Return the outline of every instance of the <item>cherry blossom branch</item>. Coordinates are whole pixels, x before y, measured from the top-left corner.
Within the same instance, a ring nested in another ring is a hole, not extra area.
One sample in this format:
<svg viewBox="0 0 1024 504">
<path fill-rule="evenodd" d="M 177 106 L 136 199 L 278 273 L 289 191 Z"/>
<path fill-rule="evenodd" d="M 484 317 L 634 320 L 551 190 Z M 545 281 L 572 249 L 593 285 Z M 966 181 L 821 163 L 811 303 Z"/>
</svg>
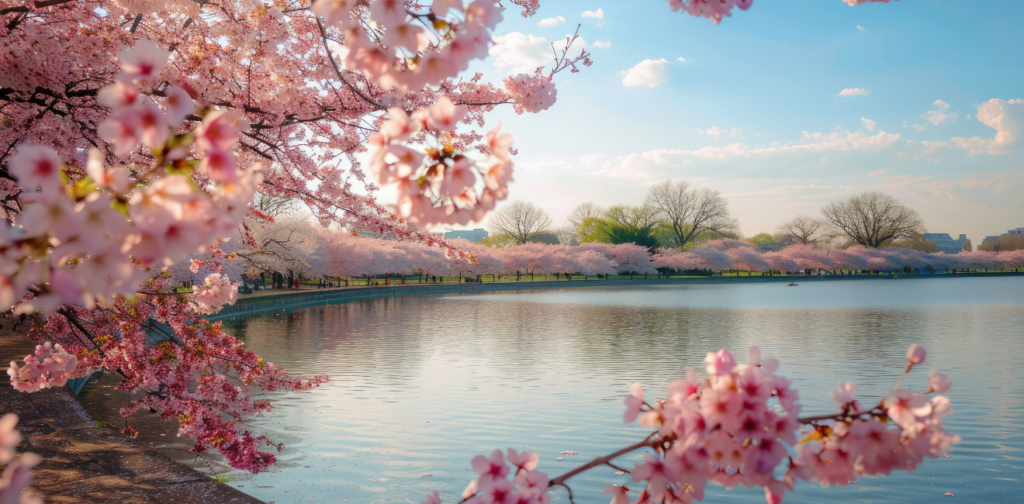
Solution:
<svg viewBox="0 0 1024 504">
<path fill-rule="evenodd" d="M 316 21 L 327 57 L 333 68 L 338 79 L 342 81 L 348 89 L 368 103 L 374 106 L 376 110 L 383 110 L 385 107 L 380 103 L 367 96 L 360 90 L 353 85 L 343 76 L 340 68 L 334 58 L 330 47 L 328 43 L 328 38 L 325 27 L 319 17 L 316 17 Z"/>
<path fill-rule="evenodd" d="M 661 438 L 655 438 L 652 442 L 652 437 L 657 436 L 656 431 L 647 436 L 641 441 L 604 456 L 598 457 L 583 465 L 550 480 L 549 486 L 565 486 L 565 482 L 572 477 L 595 467 L 605 465 L 612 466 L 611 461 L 618 457 L 639 449 L 649 447 L 657 450 L 662 442 Z"/>
<path fill-rule="evenodd" d="M 590 54 L 585 49 L 581 49 L 580 55 L 570 59 L 567 55 L 571 45 L 579 38 L 578 33 L 582 24 L 578 24 L 577 28 L 571 38 L 567 37 L 565 46 L 562 50 L 560 57 L 555 49 L 553 41 L 551 44 L 555 62 L 554 66 L 549 74 L 550 77 L 567 68 L 572 67 L 571 73 L 577 73 L 579 70 L 575 67 L 575 63 L 582 61 L 584 66 L 589 66 L 593 63 L 589 58 Z"/>
<path fill-rule="evenodd" d="M 34 8 L 38 9 L 53 6 L 65 4 L 72 2 L 76 0 L 43 0 L 34 2 Z M 12 7 L 4 9 L 0 9 L 0 15 L 4 15 L 9 13 L 22 12 L 30 12 L 30 7 L 22 5 L 24 6 Z"/>
</svg>

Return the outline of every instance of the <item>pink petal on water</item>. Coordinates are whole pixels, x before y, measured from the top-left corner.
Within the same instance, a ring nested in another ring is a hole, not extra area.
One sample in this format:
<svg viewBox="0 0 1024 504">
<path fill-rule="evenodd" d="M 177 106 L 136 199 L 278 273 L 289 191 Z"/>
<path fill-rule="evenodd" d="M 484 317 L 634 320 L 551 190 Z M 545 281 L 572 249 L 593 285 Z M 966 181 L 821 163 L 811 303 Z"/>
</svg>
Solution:
<svg viewBox="0 0 1024 504">
<path fill-rule="evenodd" d="M 616 471 L 614 474 L 617 476 L 621 476 L 625 474 L 623 471 Z"/>
<path fill-rule="evenodd" d="M 951 455 L 949 454 L 944 454 L 944 458 L 951 458 Z"/>
<path fill-rule="evenodd" d="M 954 494 L 951 492 L 945 492 L 945 496 L 950 497 L 954 497 Z"/>
<path fill-rule="evenodd" d="M 559 457 L 555 460 L 560 461 L 564 460 L 560 457 Z"/>
</svg>

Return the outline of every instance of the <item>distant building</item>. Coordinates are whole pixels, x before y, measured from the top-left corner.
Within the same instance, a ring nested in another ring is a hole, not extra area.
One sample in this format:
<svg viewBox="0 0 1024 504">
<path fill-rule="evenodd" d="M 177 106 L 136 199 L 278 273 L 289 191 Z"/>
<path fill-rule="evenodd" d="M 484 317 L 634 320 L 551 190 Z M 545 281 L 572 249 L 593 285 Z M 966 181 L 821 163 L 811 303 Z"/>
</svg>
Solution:
<svg viewBox="0 0 1024 504">
<path fill-rule="evenodd" d="M 958 239 L 954 240 L 948 233 L 925 233 L 923 238 L 933 241 L 938 247 L 940 251 L 948 253 L 959 253 L 964 251 L 964 245 L 969 242 L 965 234 L 960 234 Z"/>
<path fill-rule="evenodd" d="M 994 241 L 1001 237 L 1011 235 L 1024 235 L 1024 228 L 1015 228 L 1017 229 L 1012 229 L 1007 232 L 997 236 L 986 236 L 982 243 L 987 243 L 991 241 Z"/>
<path fill-rule="evenodd" d="M 475 229 L 471 230 L 458 230 L 448 231 L 443 234 L 446 239 L 455 239 L 460 238 L 465 239 L 471 242 L 476 242 L 488 237 L 488 232 L 483 229 Z"/>
</svg>

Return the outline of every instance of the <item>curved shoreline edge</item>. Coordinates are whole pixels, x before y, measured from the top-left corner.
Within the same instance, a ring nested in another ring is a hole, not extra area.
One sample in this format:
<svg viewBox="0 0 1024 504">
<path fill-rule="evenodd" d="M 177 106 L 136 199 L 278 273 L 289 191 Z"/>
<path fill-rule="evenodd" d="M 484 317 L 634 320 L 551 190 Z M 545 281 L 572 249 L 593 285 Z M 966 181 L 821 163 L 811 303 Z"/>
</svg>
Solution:
<svg viewBox="0 0 1024 504">
<path fill-rule="evenodd" d="M 240 299 L 236 304 L 227 306 L 217 313 L 206 318 L 211 321 L 230 319 L 263 313 L 342 303 L 354 300 L 395 296 L 486 292 L 516 290 L 540 290 L 570 288 L 647 286 L 701 284 L 765 283 L 843 281 L 869 280 L 878 281 L 905 281 L 918 279 L 988 277 L 1024 277 L 1024 273 L 1008 272 L 992 272 L 994 273 L 912 274 L 895 278 L 879 275 L 824 275 L 680 278 L 604 280 L 547 281 L 533 282 L 526 281 L 512 282 L 427 284 L 410 284 L 381 287 L 355 287 L 321 290 L 295 291 L 274 295 Z"/>
<path fill-rule="evenodd" d="M 16 391 L 11 385 L 9 377 L 3 374 L 0 378 L 0 414 L 14 413 L 19 416 L 17 430 L 22 434 L 22 441 L 17 448 L 18 453 L 33 452 L 43 457 L 42 462 L 32 470 L 34 480 L 29 492 L 42 498 L 45 503 L 143 502 L 172 504 L 193 503 L 258 504 L 262 501 L 167 456 L 166 449 L 180 443 L 178 450 L 187 452 L 189 447 L 173 436 L 177 426 L 162 421 L 154 414 L 150 420 L 168 437 L 153 434 L 155 441 L 123 437 L 113 426 L 119 417 L 116 408 L 104 413 L 111 427 L 100 427 L 81 397 L 76 397 L 65 387 L 50 388 L 30 394 Z M 0 356 L 8 360 L 21 358 L 32 351 L 35 343 L 27 339 L 24 329 L 16 332 L 6 328 L 0 335 Z"/>
</svg>

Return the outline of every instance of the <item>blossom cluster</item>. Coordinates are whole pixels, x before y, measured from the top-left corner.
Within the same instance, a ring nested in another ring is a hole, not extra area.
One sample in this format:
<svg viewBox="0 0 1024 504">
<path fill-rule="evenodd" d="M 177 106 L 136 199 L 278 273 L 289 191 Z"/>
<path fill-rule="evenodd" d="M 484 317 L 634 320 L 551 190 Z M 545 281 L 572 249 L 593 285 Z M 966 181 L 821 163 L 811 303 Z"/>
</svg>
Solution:
<svg viewBox="0 0 1024 504">
<path fill-rule="evenodd" d="M 199 455 L 216 449 L 234 468 L 254 472 L 265 471 L 277 458 L 263 447 L 281 448 L 265 437 L 251 432 L 246 420 L 273 410 L 270 401 L 253 397 L 253 390 L 306 391 L 325 382 L 326 375 L 296 380 L 246 349 L 233 337 L 221 331 L 220 323 L 206 322 L 196 310 L 193 296 L 171 294 L 170 273 L 163 272 L 145 282 L 134 300 L 119 298 L 107 308 L 93 310 L 72 306 L 36 322 L 29 335 L 34 338 L 51 337 L 59 341 L 63 351 L 78 359 L 74 373 L 80 377 L 103 367 L 120 376 L 119 388 L 140 394 L 119 412 L 127 419 L 141 408 L 157 413 L 163 420 L 177 422 L 179 435 L 189 437 L 194 443 L 192 451 Z M 233 286 L 215 278 L 210 283 L 220 287 L 219 298 Z M 134 429 L 125 429 L 125 435 L 133 435 Z"/>
<path fill-rule="evenodd" d="M 551 75 L 545 77 L 542 73 L 543 67 L 537 69 L 533 75 L 523 74 L 507 77 L 504 81 L 506 89 L 514 101 L 513 109 L 519 114 L 526 112 L 536 113 L 547 109 L 553 105 L 558 94 Z"/>
<path fill-rule="evenodd" d="M 9 413 L 0 417 L 0 466 L 6 466 L 0 478 L 0 503 L 9 504 L 42 504 L 42 499 L 32 495 L 26 490 L 32 483 L 31 469 L 41 461 L 41 457 L 32 453 L 25 453 L 15 458 L 15 450 L 21 440 L 21 434 L 15 429 L 18 419 L 17 415 Z"/>
<path fill-rule="evenodd" d="M 748 364 L 738 364 L 728 349 L 706 354 L 707 379 L 698 379 L 695 368 L 688 368 L 686 378 L 669 382 L 667 397 L 649 403 L 640 384 L 633 384 L 625 401 L 624 423 L 636 422 L 654 431 L 641 442 L 549 480 L 546 474 L 539 473 L 535 484 L 567 486 L 567 479 L 589 468 L 606 465 L 619 469 L 610 460 L 635 449 L 650 448 L 630 472 L 632 481 L 643 484 L 641 494 L 634 504 L 687 503 L 703 499 L 709 481 L 728 488 L 762 486 L 768 504 L 780 504 L 786 492 L 792 492 L 798 480 L 817 482 L 824 486 L 852 484 L 858 477 L 890 473 L 894 470 L 912 470 L 926 458 L 939 458 L 961 439 L 945 431 L 941 419 L 952 410 L 945 396 L 925 397 L 950 390 L 951 380 L 933 370 L 928 377 L 929 389 L 920 393 L 896 388 L 874 408 L 864 409 L 856 398 L 856 384 L 842 382 L 831 396 L 842 411 L 834 414 L 801 418 L 798 394 L 791 381 L 775 373 L 780 363 L 774 359 L 762 359 L 759 347 L 750 347 Z M 489 457 L 477 456 L 471 464 L 481 477 L 470 484 L 463 496 L 476 503 L 547 502 L 532 492 L 520 498 L 506 478 L 510 470 L 497 450 Z M 925 360 L 925 350 L 917 344 L 908 348 L 905 375 Z M 630 504 L 629 487 L 614 485 L 603 490 L 612 495 L 611 504 Z M 514 450 L 509 450 L 509 462 L 520 468 L 515 477 L 521 489 L 528 470 Z M 797 434 L 802 424 L 812 426 L 811 434 L 798 441 Z M 439 504 L 436 493 L 424 504 Z"/>
<path fill-rule="evenodd" d="M 895 389 L 874 408 L 864 409 L 856 397 L 856 383 L 840 383 L 830 395 L 843 412 L 831 426 L 813 424 L 816 430 L 806 439 L 816 442 L 799 445 L 787 476 L 789 480 L 801 479 L 820 482 L 822 486 L 851 484 L 859 476 L 888 475 L 894 470 L 912 470 L 926 458 L 937 458 L 944 455 L 960 438 L 945 431 L 941 419 L 951 412 L 950 400 L 938 394 L 928 399 L 927 395 L 947 392 L 952 386 L 951 380 L 941 373 L 930 371 L 928 375 L 929 388 L 922 393 L 904 389 Z M 917 344 L 909 346 L 907 353 L 907 373 L 915 365 L 924 363 L 926 352 Z"/>
<path fill-rule="evenodd" d="M 493 208 L 497 201 L 507 197 L 513 166 L 509 151 L 513 142 L 511 135 L 499 133 L 499 126 L 486 133 L 488 156 L 483 162 L 478 162 L 465 153 L 458 151 L 448 137 L 467 112 L 467 107 L 454 105 L 447 97 L 441 96 L 434 106 L 417 110 L 410 116 L 399 107 L 388 108 L 388 120 L 383 123 L 379 132 L 369 138 L 369 168 L 381 185 L 396 185 L 398 193 L 396 213 L 412 222 L 425 225 L 433 223 L 450 222 L 465 224 L 472 220 L 479 221 Z M 430 135 L 438 142 L 423 153 L 406 145 L 413 136 L 421 133 Z M 476 187 L 479 174 L 484 188 L 478 196 Z"/>
<path fill-rule="evenodd" d="M 192 300 L 193 306 L 197 313 L 208 315 L 215 313 L 225 304 L 234 304 L 237 299 L 237 290 L 239 283 L 234 283 L 225 275 L 218 272 L 206 276 L 202 285 L 194 285 Z"/>
<path fill-rule="evenodd" d="M 734 7 L 745 11 L 751 7 L 753 0 L 667 0 L 671 9 L 675 12 L 681 10 L 695 17 L 705 17 L 712 20 L 716 24 L 720 23 L 723 18 L 731 16 L 731 12 Z M 844 0 L 847 1 L 858 1 L 856 0 Z"/>
<path fill-rule="evenodd" d="M 466 504 L 514 503 L 519 504 L 547 504 L 551 501 L 548 493 L 549 479 L 546 473 L 535 469 L 540 455 L 535 452 L 518 452 L 510 447 L 505 455 L 501 450 L 494 450 L 489 457 L 478 455 L 471 461 L 472 469 L 481 475 L 468 484 L 462 495 Z M 436 491 L 432 494 L 427 494 L 427 499 L 423 504 L 441 504 L 440 497 Z"/>
<path fill-rule="evenodd" d="M 759 347 L 751 347 L 748 365 L 737 365 L 730 351 L 722 350 L 706 356 L 708 379 L 698 381 L 695 369 L 688 369 L 686 379 L 668 382 L 668 400 L 647 404 L 640 384 L 634 384 L 625 402 L 624 422 L 631 423 L 639 416 L 641 426 L 657 429 L 659 438 L 671 444 L 658 456 L 645 452 L 645 460 L 632 470 L 632 480 L 647 483 L 640 501 L 689 502 L 703 499 L 706 484 L 709 480 L 730 488 L 740 485 L 765 487 L 774 491 L 782 483 L 773 476 L 774 470 L 788 455 L 785 444 L 795 445 L 800 406 L 796 404 L 798 392 L 790 387 L 792 381 L 775 374 L 779 361 L 772 359 L 761 359 Z"/>
<path fill-rule="evenodd" d="M 106 304 L 115 296 L 131 296 L 147 275 L 135 265 L 171 264 L 212 241 L 221 233 L 231 232 L 243 217 L 261 176 L 258 168 L 240 171 L 230 150 L 242 126 L 232 112 L 210 112 L 193 134 L 173 135 L 185 117 L 193 112 L 194 103 L 185 91 L 170 85 L 164 89 L 167 98 L 165 113 L 149 98 L 142 95 L 140 87 L 156 80 L 169 55 L 148 41 L 140 40 L 135 49 L 121 52 L 118 60 L 122 70 L 115 82 L 99 90 L 98 100 L 112 109 L 110 117 L 99 127 L 100 136 L 110 142 L 116 155 L 125 157 L 143 142 L 158 158 L 151 167 L 108 165 L 103 152 L 92 147 L 84 171 L 63 164 L 55 151 L 47 146 L 21 144 L 8 166 L 23 192 L 20 199 L 25 210 L 15 219 L 17 228 L 0 228 L 0 248 L 5 252 L 0 263 L 0 306 L 9 307 L 28 293 L 32 296 L 20 304 L 17 311 L 24 313 L 38 309 L 49 313 L 62 303 L 93 307 L 97 300 Z M 208 181 L 206 194 L 190 177 L 193 160 L 187 158 L 190 138 L 205 154 L 198 167 Z"/>
<path fill-rule="evenodd" d="M 414 90 L 452 78 L 468 68 L 470 60 L 486 58 L 491 37 L 490 32 L 502 19 L 502 10 L 494 0 L 476 0 L 464 6 L 461 0 L 435 0 L 427 12 L 408 11 L 404 0 L 380 0 L 370 3 L 368 8 L 353 0 L 317 0 L 312 7 L 312 13 L 324 17 L 327 24 L 345 32 L 345 44 L 338 50 L 347 70 L 358 70 L 387 89 L 394 87 L 404 90 Z M 449 14 L 460 11 L 462 20 Z"/>
<path fill-rule="evenodd" d="M 69 354 L 60 344 L 46 342 L 36 346 L 34 353 L 25 357 L 23 366 L 19 367 L 13 360 L 7 372 L 10 377 L 11 385 L 17 390 L 23 392 L 35 392 L 46 388 L 63 386 L 69 378 L 74 378 L 77 359 L 74 355 Z"/>
<path fill-rule="evenodd" d="M 876 407 L 865 411 L 855 398 L 856 384 L 842 382 L 831 396 L 842 410 L 838 415 L 800 419 L 797 392 L 790 388 L 791 381 L 774 373 L 778 366 L 777 360 L 761 360 L 759 347 L 751 347 L 748 365 L 737 365 L 731 353 L 725 349 L 706 355 L 708 379 L 697 381 L 691 368 L 686 379 L 669 383 L 669 399 L 652 406 L 644 401 L 642 389 L 636 384 L 626 402 L 625 421 L 630 422 L 642 412 L 641 425 L 657 428 L 661 441 L 671 440 L 671 448 L 664 449 L 659 457 L 646 453 L 644 462 L 633 469 L 632 480 L 647 482 L 641 501 L 680 501 L 702 500 L 705 483 L 709 480 L 728 488 L 739 486 L 763 486 L 768 504 L 778 504 L 798 480 L 818 482 L 824 486 L 849 484 L 862 476 L 889 474 L 895 469 L 912 470 L 926 458 L 938 458 L 960 439 L 944 430 L 941 418 L 950 411 L 949 400 L 942 395 L 928 399 L 924 394 L 946 392 L 952 384 L 943 374 L 932 372 L 929 377 L 930 388 L 923 394 L 901 389 L 894 390 Z M 907 351 L 908 369 L 925 361 L 924 349 L 914 344 Z M 803 422 L 813 427 L 812 434 L 797 444 L 796 431 Z M 787 470 L 781 479 L 775 478 L 780 465 Z M 796 451 L 791 457 L 787 445 Z"/>
</svg>

